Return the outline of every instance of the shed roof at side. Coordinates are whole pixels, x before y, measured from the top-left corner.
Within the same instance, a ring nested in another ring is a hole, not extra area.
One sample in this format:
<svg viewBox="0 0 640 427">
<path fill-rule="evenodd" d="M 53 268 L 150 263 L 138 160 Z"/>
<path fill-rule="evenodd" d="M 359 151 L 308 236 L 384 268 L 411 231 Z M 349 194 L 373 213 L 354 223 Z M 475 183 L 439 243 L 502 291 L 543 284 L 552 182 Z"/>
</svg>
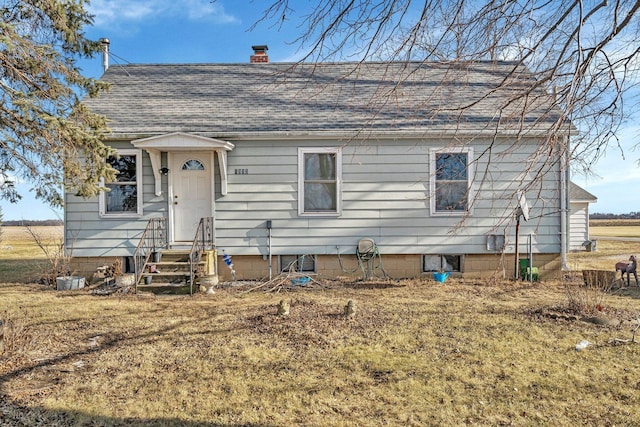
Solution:
<svg viewBox="0 0 640 427">
<path fill-rule="evenodd" d="M 517 133 L 548 133 L 558 122 L 562 112 L 552 105 L 552 96 L 537 88 L 525 99 L 513 97 L 523 88 L 535 84 L 535 78 L 523 68 L 509 62 L 477 62 L 465 64 L 430 63 L 363 63 L 282 64 L 148 64 L 114 65 L 100 79 L 111 84 L 110 89 L 96 98 L 88 98 L 83 101 L 95 112 L 107 116 L 113 137 L 128 135 L 150 135 L 174 132 L 188 132 L 223 138 L 261 137 L 282 135 L 321 136 L 333 135 L 350 137 L 360 133 L 401 136 L 426 134 L 437 135 L 456 133 Z"/>
<path fill-rule="evenodd" d="M 572 202 L 586 202 L 593 203 L 597 202 L 597 197 L 591 193 L 574 183 L 575 182 L 569 181 L 569 197 Z"/>
</svg>

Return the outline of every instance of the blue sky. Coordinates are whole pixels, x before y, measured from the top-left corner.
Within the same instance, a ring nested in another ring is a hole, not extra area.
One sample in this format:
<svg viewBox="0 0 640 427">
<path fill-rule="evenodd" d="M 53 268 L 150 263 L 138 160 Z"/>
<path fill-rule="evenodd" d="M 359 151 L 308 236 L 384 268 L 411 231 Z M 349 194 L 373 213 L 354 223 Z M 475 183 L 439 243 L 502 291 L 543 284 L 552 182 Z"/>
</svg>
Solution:
<svg viewBox="0 0 640 427">
<path fill-rule="evenodd" d="M 224 63 L 247 62 L 252 52 L 251 45 L 268 44 L 268 53 L 271 61 L 280 62 L 294 61 L 303 56 L 295 40 L 303 29 L 298 26 L 299 22 L 288 21 L 281 27 L 274 25 L 273 21 L 262 22 L 251 28 L 260 18 L 267 1 L 249 0 L 218 0 L 212 3 L 208 0 L 91 0 L 90 12 L 95 15 L 94 26 L 86 28 L 86 36 L 91 39 L 109 38 L 111 42 L 111 66 L 121 63 Z M 597 178 L 573 177 L 573 181 L 598 197 L 598 202 L 591 206 L 591 212 L 623 213 L 640 210 L 640 192 L 635 189 L 640 181 L 640 168 L 637 163 L 640 153 L 633 150 L 640 128 L 637 120 L 632 120 L 633 126 L 627 126 L 619 134 L 625 153 L 624 160 L 620 150 L 610 149 L 596 167 Z M 29 192 L 29 185 L 24 183 L 18 186 L 24 199 L 16 204 L 0 201 L 4 220 L 61 218 L 61 213 L 35 200 Z M 81 61 L 80 65 L 85 75 L 98 78 L 102 73 L 102 59 L 97 57 L 92 60 Z M 310 2 L 294 2 L 298 17 L 304 13 L 300 8 Z"/>
</svg>

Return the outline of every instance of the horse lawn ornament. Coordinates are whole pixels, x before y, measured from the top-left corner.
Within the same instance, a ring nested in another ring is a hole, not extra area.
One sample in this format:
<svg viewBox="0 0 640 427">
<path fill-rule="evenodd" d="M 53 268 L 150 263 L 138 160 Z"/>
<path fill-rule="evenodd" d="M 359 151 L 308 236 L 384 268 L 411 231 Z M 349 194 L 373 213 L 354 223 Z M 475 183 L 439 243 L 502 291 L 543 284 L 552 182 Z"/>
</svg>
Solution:
<svg viewBox="0 0 640 427">
<path fill-rule="evenodd" d="M 627 286 L 630 286 L 630 274 L 633 274 L 636 282 L 636 286 L 640 286 L 640 283 L 638 283 L 638 278 L 636 270 L 637 268 L 637 261 L 635 256 L 631 255 L 629 259 L 630 262 L 619 262 L 615 264 L 616 272 L 621 270 L 621 278 L 624 282 L 624 274 L 627 273 Z"/>
</svg>

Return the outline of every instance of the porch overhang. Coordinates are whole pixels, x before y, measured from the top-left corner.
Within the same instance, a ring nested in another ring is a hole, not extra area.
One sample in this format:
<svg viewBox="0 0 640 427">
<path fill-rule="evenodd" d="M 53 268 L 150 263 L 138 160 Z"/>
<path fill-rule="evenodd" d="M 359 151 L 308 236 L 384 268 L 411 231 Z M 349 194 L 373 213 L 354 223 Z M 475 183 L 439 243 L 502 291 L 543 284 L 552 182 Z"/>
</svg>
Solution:
<svg viewBox="0 0 640 427">
<path fill-rule="evenodd" d="M 143 149 L 148 153 L 150 158 L 155 181 L 155 193 L 157 197 L 161 195 L 161 152 L 197 151 L 215 151 L 217 155 L 219 164 L 221 184 L 221 195 L 227 195 L 227 152 L 234 149 L 235 145 L 228 141 L 180 132 L 177 132 L 130 141 L 135 148 Z"/>
</svg>

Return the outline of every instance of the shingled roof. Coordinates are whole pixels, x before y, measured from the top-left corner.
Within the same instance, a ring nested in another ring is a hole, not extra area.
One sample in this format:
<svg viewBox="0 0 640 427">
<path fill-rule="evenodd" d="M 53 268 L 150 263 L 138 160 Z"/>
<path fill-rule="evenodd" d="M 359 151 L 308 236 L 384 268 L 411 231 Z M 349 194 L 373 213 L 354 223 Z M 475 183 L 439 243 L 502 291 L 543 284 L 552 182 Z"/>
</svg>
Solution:
<svg viewBox="0 0 640 427">
<path fill-rule="evenodd" d="M 574 183 L 575 182 L 569 181 L 569 197 L 572 202 L 588 202 L 593 203 L 597 202 L 597 197 L 591 193 Z"/>
<path fill-rule="evenodd" d="M 527 99 L 526 113 L 522 114 L 523 100 L 510 100 L 515 90 L 534 81 L 533 76 L 509 62 L 479 62 L 463 65 L 436 63 L 367 63 L 281 64 L 151 64 L 115 65 L 108 69 L 101 79 L 111 84 L 110 90 L 95 98 L 84 101 L 92 110 L 107 117 L 114 137 L 138 137 L 175 132 L 189 132 L 211 137 L 226 138 L 288 136 L 350 136 L 363 131 L 374 134 L 407 135 L 494 132 L 498 126 L 502 132 L 516 132 L 523 127 L 527 131 L 546 132 L 560 116 L 559 111 L 550 107 L 551 97 L 539 90 Z M 495 89 L 506 80 L 501 89 Z"/>
</svg>

